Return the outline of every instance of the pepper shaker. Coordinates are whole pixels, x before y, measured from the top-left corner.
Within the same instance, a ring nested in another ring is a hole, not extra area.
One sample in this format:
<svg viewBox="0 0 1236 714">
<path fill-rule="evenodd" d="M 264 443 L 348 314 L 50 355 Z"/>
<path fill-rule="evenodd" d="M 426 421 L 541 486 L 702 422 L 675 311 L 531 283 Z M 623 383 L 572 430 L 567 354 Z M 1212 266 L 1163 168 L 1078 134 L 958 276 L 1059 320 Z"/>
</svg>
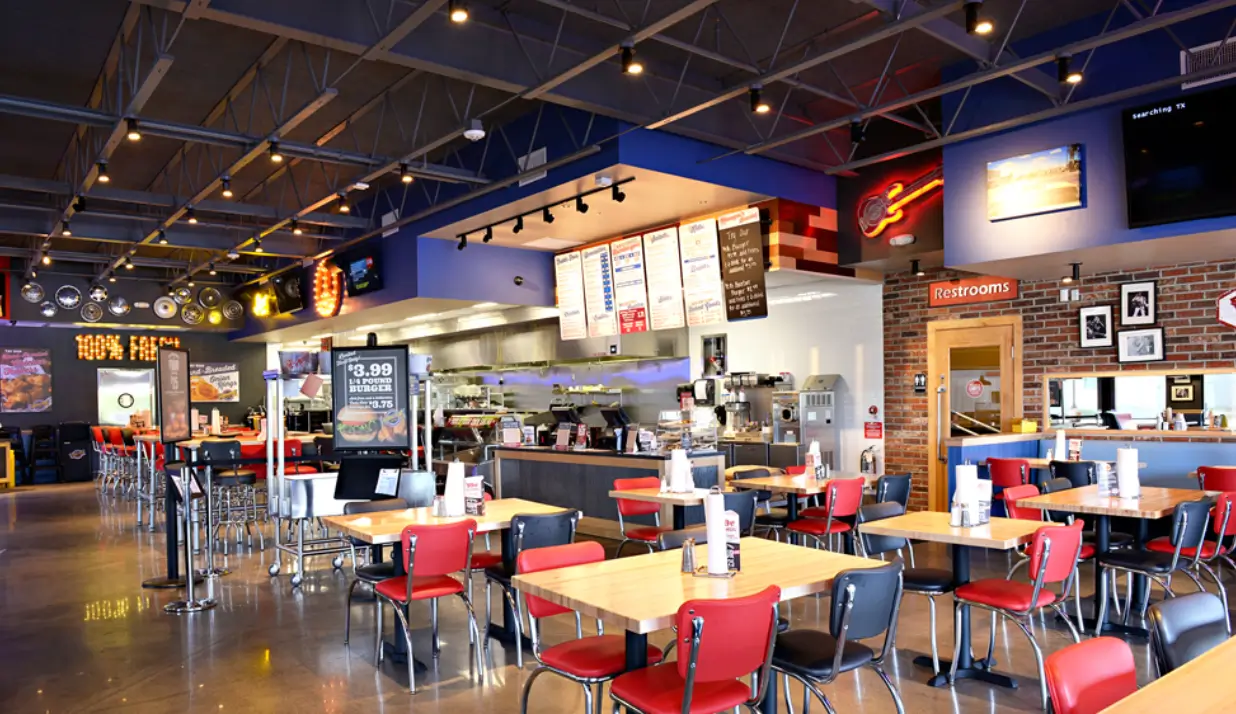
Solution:
<svg viewBox="0 0 1236 714">
<path fill-rule="evenodd" d="M 695 542 L 694 538 L 688 538 L 684 543 L 682 549 L 682 558 L 681 573 L 694 573 L 696 568 L 695 549 Z"/>
</svg>

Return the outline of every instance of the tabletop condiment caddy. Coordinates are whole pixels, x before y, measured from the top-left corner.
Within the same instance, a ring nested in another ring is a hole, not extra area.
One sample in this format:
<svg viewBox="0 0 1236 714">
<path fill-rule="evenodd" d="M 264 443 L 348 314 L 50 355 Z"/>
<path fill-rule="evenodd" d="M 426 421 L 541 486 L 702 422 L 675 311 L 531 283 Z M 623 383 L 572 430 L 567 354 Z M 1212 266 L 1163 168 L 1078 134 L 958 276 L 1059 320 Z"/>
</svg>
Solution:
<svg viewBox="0 0 1236 714">
<path fill-rule="evenodd" d="M 978 479 L 978 465 L 967 463 L 959 465 L 955 468 L 953 500 L 950 509 L 950 526 L 966 528 L 980 526 L 989 523 L 991 518 L 992 482 L 987 479 Z"/>
<path fill-rule="evenodd" d="M 704 498 L 706 538 L 709 545 L 705 566 L 697 566 L 694 539 L 687 539 L 682 550 L 682 571 L 698 577 L 731 578 L 741 571 L 740 541 L 741 535 L 739 516 L 735 511 L 725 509 L 724 493 L 720 487 L 714 486 Z"/>
</svg>

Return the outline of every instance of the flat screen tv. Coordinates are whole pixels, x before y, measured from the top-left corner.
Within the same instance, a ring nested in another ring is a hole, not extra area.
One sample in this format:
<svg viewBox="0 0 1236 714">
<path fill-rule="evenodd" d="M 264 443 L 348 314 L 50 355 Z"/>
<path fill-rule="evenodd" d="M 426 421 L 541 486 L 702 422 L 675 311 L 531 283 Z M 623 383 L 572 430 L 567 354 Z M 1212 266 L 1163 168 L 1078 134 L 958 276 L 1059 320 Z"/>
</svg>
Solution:
<svg viewBox="0 0 1236 714">
<path fill-rule="evenodd" d="M 1236 145 L 1230 124 L 1231 108 L 1236 105 L 1236 85 L 1189 94 L 1123 111 L 1123 131 L 1129 227 L 1141 227 L 1236 214 Z"/>
<path fill-rule="evenodd" d="M 295 312 L 304 308 L 304 299 L 302 293 L 302 287 L 305 283 L 303 270 L 298 269 L 277 276 L 271 279 L 274 294 L 276 312 L 280 314 Z"/>
<path fill-rule="evenodd" d="M 346 254 L 338 264 L 344 272 L 346 285 L 346 290 L 349 297 L 354 297 L 382 289 L 383 285 L 381 252 L 378 246 L 374 245 Z"/>
</svg>

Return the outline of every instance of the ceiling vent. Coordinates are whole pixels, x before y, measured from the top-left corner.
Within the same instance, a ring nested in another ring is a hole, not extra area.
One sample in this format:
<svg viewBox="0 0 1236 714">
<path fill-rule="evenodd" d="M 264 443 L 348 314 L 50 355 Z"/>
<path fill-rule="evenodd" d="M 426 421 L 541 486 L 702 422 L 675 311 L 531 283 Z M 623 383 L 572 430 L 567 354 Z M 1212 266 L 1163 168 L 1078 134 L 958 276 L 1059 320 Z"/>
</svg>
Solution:
<svg viewBox="0 0 1236 714">
<path fill-rule="evenodd" d="M 1223 81 L 1236 76 L 1236 40 L 1230 38 L 1225 42 L 1215 42 L 1197 46 L 1180 52 L 1180 70 L 1183 75 L 1220 66 L 1233 66 L 1233 72 L 1214 76 L 1204 80 L 1182 83 L 1182 89 L 1186 90 L 1205 85 Z"/>
</svg>

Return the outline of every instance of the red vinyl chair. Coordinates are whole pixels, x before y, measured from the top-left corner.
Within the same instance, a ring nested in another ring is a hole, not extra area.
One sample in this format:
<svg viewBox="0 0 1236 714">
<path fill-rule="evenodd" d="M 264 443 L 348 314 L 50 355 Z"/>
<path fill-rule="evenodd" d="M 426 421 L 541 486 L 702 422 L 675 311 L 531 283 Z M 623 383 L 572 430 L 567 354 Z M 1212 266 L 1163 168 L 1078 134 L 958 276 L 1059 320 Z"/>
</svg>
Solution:
<svg viewBox="0 0 1236 714">
<path fill-rule="evenodd" d="M 801 518 L 788 524 L 787 529 L 791 532 L 812 536 L 818 546 L 827 541 L 826 548 L 831 549 L 832 535 L 843 535 L 848 539 L 852 539 L 853 529 L 851 523 L 839 519 L 854 517 L 862 503 L 865 480 L 861 478 L 835 478 L 828 481 L 825 486 L 823 506 L 808 508 L 800 512 Z"/>
<path fill-rule="evenodd" d="M 266 455 L 266 448 L 265 444 L 240 444 L 240 457 L 243 459 L 264 459 Z M 245 464 L 243 468 L 253 471 L 258 480 L 263 480 L 268 477 L 266 463 L 262 463 Z M 291 463 L 286 466 L 290 467 Z"/>
<path fill-rule="evenodd" d="M 1045 670 L 1048 690 L 1054 714 L 1096 714 L 1137 691 L 1136 669 L 1131 648 L 1122 640 L 1111 637 L 1097 637 L 1056 651 L 1046 659 Z"/>
<path fill-rule="evenodd" d="M 291 463 L 285 461 L 285 474 L 305 474 L 318 473 L 318 468 L 307 462 L 301 462 Z M 297 439 L 289 439 L 284 441 L 284 457 L 299 458 L 303 456 L 303 443 Z"/>
<path fill-rule="evenodd" d="M 1044 710 L 1048 709 L 1048 694 L 1042 652 L 1029 626 L 1032 616 L 1048 606 L 1066 622 L 1075 643 L 1080 641 L 1080 635 L 1062 604 L 1067 602 L 1070 591 L 1075 584 L 1077 571 L 1076 565 L 1082 544 L 1082 524 L 1077 522 L 1070 525 L 1050 525 L 1037 529 L 1030 547 L 1028 564 L 1034 579 L 1032 583 L 993 578 L 974 581 L 955 588 L 954 598 L 957 605 L 983 608 L 1014 621 L 1030 641 L 1039 671 L 1042 703 Z M 961 647 L 970 645 L 961 641 L 963 607 L 957 607 L 955 629 L 957 635 L 950 682 L 953 682 Z M 1060 594 L 1047 590 L 1045 585 L 1062 584 Z"/>
<path fill-rule="evenodd" d="M 1201 466 L 1197 470 L 1200 490 L 1236 492 L 1236 467 Z"/>
<path fill-rule="evenodd" d="M 1031 484 L 1031 471 L 1029 462 L 1024 459 L 1004 458 L 987 458 L 987 465 L 993 489 L 993 496 L 998 496 L 1004 489 L 1024 485 Z"/>
<path fill-rule="evenodd" d="M 643 544 L 652 552 L 656 550 L 659 534 L 671 529 L 661 527 L 659 518 L 660 504 L 619 498 L 616 503 L 620 528 L 623 537 L 615 557 L 621 557 L 622 550 L 630 541 Z M 651 488 L 655 489 L 660 488 L 661 482 L 658 477 L 641 477 L 637 478 L 614 479 L 613 490 L 633 490 Z M 624 517 L 637 516 L 653 515 L 655 526 L 625 526 Z"/>
<path fill-rule="evenodd" d="M 407 609 L 413 601 L 429 600 L 431 608 L 433 652 L 436 657 L 440 650 L 438 631 L 437 600 L 443 597 L 458 596 L 463 600 L 468 616 L 470 636 L 475 653 L 478 676 L 483 679 L 484 665 L 478 629 L 471 601 L 466 595 L 464 583 L 471 578 L 470 562 L 477 523 L 470 518 L 453 523 L 407 526 L 401 533 L 401 545 L 406 574 L 384 580 L 375 585 L 375 607 L 380 610 L 383 602 L 389 603 L 395 612 L 408 648 L 407 663 L 410 692 L 415 693 L 413 645 Z M 379 667 L 383 659 L 382 642 L 380 632 L 376 644 L 376 659 Z M 451 574 L 463 571 L 464 581 L 454 578 Z"/>
<path fill-rule="evenodd" d="M 599 706 L 604 684 L 625 672 L 625 637 L 605 634 L 602 621 L 596 620 L 597 636 L 583 637 L 579 613 L 534 596 L 523 595 L 523 611 L 528 614 L 533 653 L 540 665 L 526 680 L 521 695 L 521 714 L 527 714 L 529 695 L 534 681 L 543 673 L 554 673 L 582 686 L 585 696 L 585 714 L 593 714 L 594 701 Z M 517 573 L 524 574 L 605 561 L 604 548 L 597 542 L 581 542 L 571 544 L 530 549 L 520 553 L 517 559 Z M 577 638 L 542 649 L 538 620 L 568 613 L 576 615 Z M 649 665 L 659 664 L 663 654 L 655 647 L 649 645 L 647 655 Z"/>
<path fill-rule="evenodd" d="M 761 592 L 745 597 L 714 600 L 689 600 L 680 607 L 675 618 L 679 652 L 677 661 L 620 674 L 611 684 L 610 693 L 615 706 L 646 714 L 678 713 L 687 714 L 712 714 L 743 706 L 755 711 L 770 682 L 772 648 L 777 629 L 776 605 L 780 597 L 780 587 L 770 586 Z M 756 688 L 739 679 L 756 673 Z"/>
</svg>

